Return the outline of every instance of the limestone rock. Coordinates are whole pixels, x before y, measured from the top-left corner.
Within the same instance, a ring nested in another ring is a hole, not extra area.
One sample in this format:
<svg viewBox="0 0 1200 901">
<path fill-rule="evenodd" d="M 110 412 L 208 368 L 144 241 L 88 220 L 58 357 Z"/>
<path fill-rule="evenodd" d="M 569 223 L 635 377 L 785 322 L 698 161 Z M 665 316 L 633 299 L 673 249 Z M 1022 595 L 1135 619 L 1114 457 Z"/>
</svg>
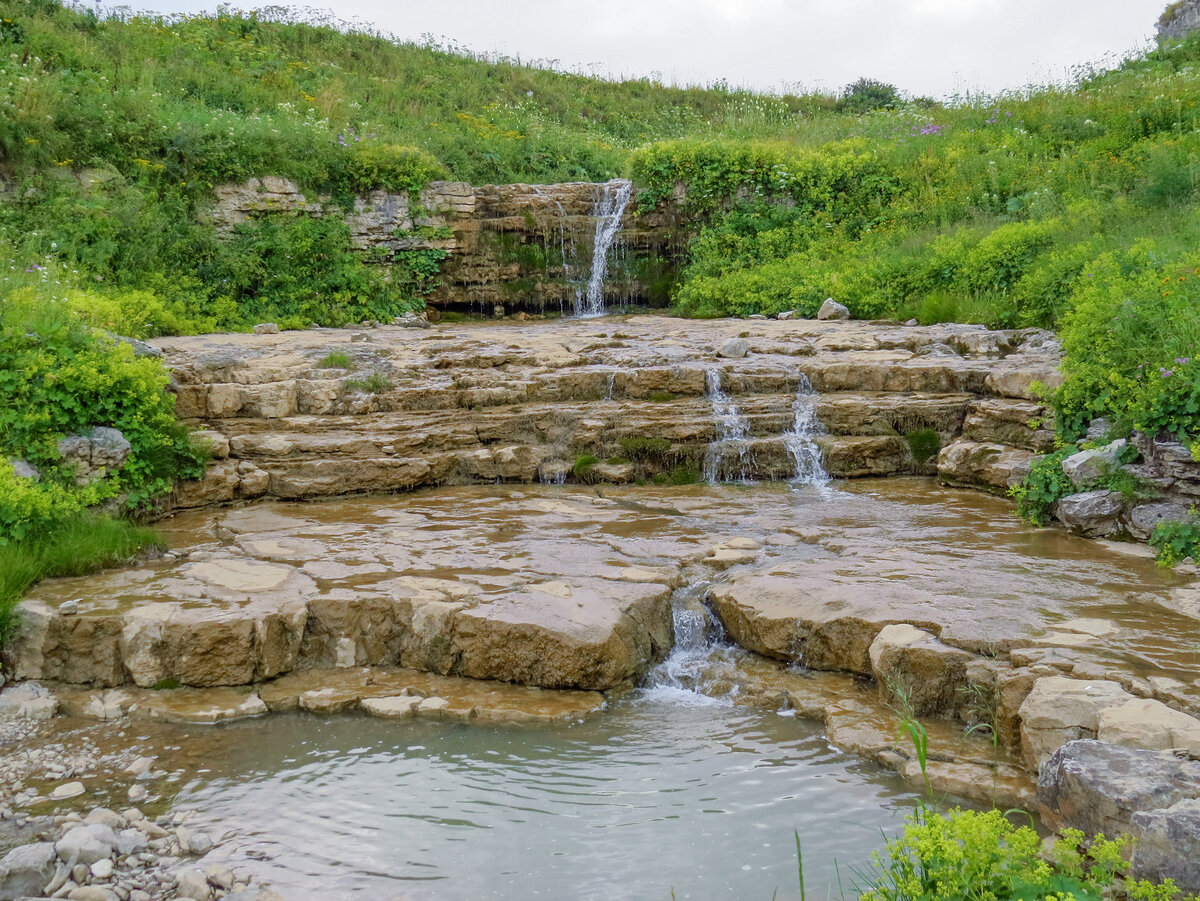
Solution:
<svg viewBox="0 0 1200 901">
<path fill-rule="evenodd" d="M 831 298 L 827 298 L 823 303 L 818 312 L 817 317 L 818 320 L 837 320 L 842 321 L 850 319 L 850 311 L 846 306 L 835 301 Z"/>
<path fill-rule="evenodd" d="M 0 859 L 0 899 L 13 899 L 29 896 L 40 896 L 44 887 L 51 881 L 56 869 L 56 855 L 54 843 L 49 842 L 41 842 L 15 847 Z"/>
<path fill-rule="evenodd" d="M 1105 489 L 1098 489 L 1068 496 L 1061 499 L 1054 505 L 1054 516 L 1069 529 L 1091 538 L 1104 537 L 1120 531 L 1119 518 L 1124 508 L 1121 496 L 1118 492 Z"/>
<path fill-rule="evenodd" d="M 1132 536 L 1144 541 L 1149 539 L 1160 522 L 1169 521 L 1186 521 L 1191 517 L 1188 508 L 1178 503 L 1166 501 L 1150 501 L 1152 502 L 1138 504 L 1129 511 L 1124 520 L 1126 528 Z"/>
<path fill-rule="evenodd" d="M 1035 457 L 1031 452 L 998 444 L 976 442 L 965 439 L 960 439 L 942 448 L 937 459 L 938 478 L 950 484 L 980 487 L 996 490 L 1005 491 L 1020 483 L 1028 474 L 1031 464 Z"/>
<path fill-rule="evenodd" d="M 876 636 L 869 649 L 872 670 L 882 697 L 891 698 L 897 689 L 904 692 L 915 713 L 922 716 L 949 713 L 962 703 L 962 692 L 967 684 L 966 669 L 974 655 L 945 645 L 930 633 L 906 623 L 887 625 Z"/>
<path fill-rule="evenodd" d="M 107 427 L 97 427 L 88 434 L 71 436 L 61 439 L 58 443 L 58 450 L 65 464 L 74 469 L 76 484 L 85 485 L 103 478 L 123 465 L 131 450 L 130 443 L 119 430 Z"/>
<path fill-rule="evenodd" d="M 1110 474 L 1120 467 L 1119 455 L 1128 442 L 1122 439 L 1101 448 L 1089 449 L 1070 456 L 1062 461 L 1062 470 L 1076 487 L 1089 488 L 1102 478 Z"/>
<path fill-rule="evenodd" d="M 176 875 L 176 889 L 179 898 L 191 901 L 208 901 L 213 895 L 204 871 L 196 868 L 189 868 L 179 871 Z"/>
<path fill-rule="evenodd" d="M 12 716 L 40 720 L 52 718 L 58 710 L 59 702 L 47 688 L 36 682 L 26 682 L 9 686 L 0 692 L 0 716 Z"/>
<path fill-rule="evenodd" d="M 89 866 L 99 860 L 107 858 L 119 847 L 119 840 L 112 828 L 103 824 L 97 823 L 77 827 L 64 834 L 55 845 L 58 858 L 69 865 L 82 864 Z"/>
<path fill-rule="evenodd" d="M 28 479 L 35 482 L 40 480 L 40 473 L 38 469 L 24 460 L 19 459 L 15 459 L 9 461 L 13 469 L 14 475 L 20 478 Z"/>
<path fill-rule="evenodd" d="M 1161 882 L 1171 878 L 1184 893 L 1200 893 L 1200 799 L 1191 799 L 1178 802 L 1165 809 L 1134 812 L 1131 818 L 1132 831 L 1137 838 L 1131 861 L 1133 878 Z"/>
<path fill-rule="evenodd" d="M 1038 798 L 1051 823 L 1058 828 L 1065 826 L 1081 829 L 1089 835 L 1102 832 L 1111 837 L 1131 831 L 1131 823 L 1138 812 L 1167 810 L 1180 802 L 1200 798 L 1200 763 L 1179 758 L 1169 753 L 1126 748 L 1092 740 L 1076 740 L 1058 749 L 1045 763 L 1038 780 Z"/>
<path fill-rule="evenodd" d="M 1110 421 L 1102 417 L 1092 420 L 1088 427 L 1085 438 L 1088 442 L 1097 443 L 1102 442 L 1106 440 L 1113 427 Z"/>
<path fill-rule="evenodd" d="M 717 356 L 732 359 L 741 359 L 747 356 L 749 349 L 749 342 L 742 338 L 729 338 L 718 347 Z"/>
<path fill-rule="evenodd" d="M 279 326 L 275 323 L 262 323 L 254 325 L 253 332 L 256 335 L 270 335 L 279 334 L 280 330 Z"/>
<path fill-rule="evenodd" d="M 1073 679 L 1059 676 L 1047 676 L 1038 679 L 1020 709 L 1022 750 L 1028 769 L 1035 771 L 1061 746 L 1078 739 L 1095 738 L 1099 729 L 1101 712 L 1107 708 L 1120 706 L 1133 698 L 1118 684 L 1110 681 Z"/>
<path fill-rule="evenodd" d="M 1158 700 L 1138 698 L 1104 710 L 1099 714 L 1097 735 L 1098 739 L 1108 743 L 1151 750 L 1182 749 L 1200 758 L 1200 720 L 1169 707 Z"/>
<path fill-rule="evenodd" d="M 412 717 L 415 713 L 417 706 L 424 700 L 418 696 L 401 695 L 397 696 L 374 698 L 364 698 L 361 703 L 362 710 L 374 716 L 396 719 Z"/>
</svg>

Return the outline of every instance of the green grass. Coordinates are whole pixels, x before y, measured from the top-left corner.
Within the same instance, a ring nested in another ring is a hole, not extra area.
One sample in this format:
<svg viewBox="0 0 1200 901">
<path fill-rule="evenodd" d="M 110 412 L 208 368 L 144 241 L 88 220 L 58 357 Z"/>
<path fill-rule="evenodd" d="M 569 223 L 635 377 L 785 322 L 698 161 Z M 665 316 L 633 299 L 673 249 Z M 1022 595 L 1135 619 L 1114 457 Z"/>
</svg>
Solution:
<svg viewBox="0 0 1200 901">
<path fill-rule="evenodd" d="M 62 522 L 40 537 L 0 545 L 0 646 L 11 638 L 18 623 L 17 603 L 33 584 L 45 578 L 84 575 L 107 568 L 126 564 L 148 549 L 165 549 L 165 544 L 152 529 L 96 513 L 80 513 Z"/>
<path fill-rule="evenodd" d="M 316 368 L 331 368 L 351 370 L 355 368 L 355 363 L 353 359 L 349 354 L 339 351 L 329 353 L 316 364 Z"/>
<path fill-rule="evenodd" d="M 387 376 L 378 372 L 373 372 L 363 379 L 354 379 L 346 380 L 343 384 L 346 391 L 359 391 L 372 394 L 381 394 L 391 389 L 391 381 Z"/>
</svg>

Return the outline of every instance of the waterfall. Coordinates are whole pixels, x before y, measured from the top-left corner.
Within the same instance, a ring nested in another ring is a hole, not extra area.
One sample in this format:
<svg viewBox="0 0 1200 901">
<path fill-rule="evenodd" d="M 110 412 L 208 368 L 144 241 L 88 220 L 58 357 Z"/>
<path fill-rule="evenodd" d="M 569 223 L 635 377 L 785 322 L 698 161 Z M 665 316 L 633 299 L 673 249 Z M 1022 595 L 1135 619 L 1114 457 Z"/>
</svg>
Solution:
<svg viewBox="0 0 1200 901">
<path fill-rule="evenodd" d="M 592 317 L 604 315 L 603 285 L 607 271 L 609 251 L 621 227 L 624 212 L 632 193 L 632 183 L 618 178 L 603 185 L 593 215 L 595 219 L 592 266 L 585 292 L 577 295 L 575 314 L 581 317 Z"/>
<path fill-rule="evenodd" d="M 825 432 L 817 416 L 816 403 L 818 395 L 805 375 L 801 372 L 793 405 L 793 422 L 791 428 L 783 434 L 784 443 L 794 463 L 795 473 L 789 483 L 796 485 L 824 486 L 829 478 L 823 466 L 821 452 L 814 437 Z"/>
<path fill-rule="evenodd" d="M 706 581 L 698 581 L 676 590 L 672 598 L 672 609 L 674 644 L 670 655 L 648 674 L 641 696 L 657 701 L 668 701 L 686 706 L 706 706 L 728 702 L 704 692 L 706 677 L 711 675 L 714 651 L 723 646 L 724 631 L 720 623 L 704 605 L 703 600 L 710 583 Z"/>
<path fill-rule="evenodd" d="M 716 439 L 708 445 L 705 454 L 702 473 L 704 480 L 711 484 L 716 484 L 723 473 L 723 460 L 726 450 L 732 446 L 737 449 L 738 459 L 737 480 L 747 481 L 748 447 L 747 440 L 748 428 L 735 403 L 721 388 L 721 371 L 709 368 L 706 372 L 706 392 L 711 401 L 716 432 Z"/>
</svg>

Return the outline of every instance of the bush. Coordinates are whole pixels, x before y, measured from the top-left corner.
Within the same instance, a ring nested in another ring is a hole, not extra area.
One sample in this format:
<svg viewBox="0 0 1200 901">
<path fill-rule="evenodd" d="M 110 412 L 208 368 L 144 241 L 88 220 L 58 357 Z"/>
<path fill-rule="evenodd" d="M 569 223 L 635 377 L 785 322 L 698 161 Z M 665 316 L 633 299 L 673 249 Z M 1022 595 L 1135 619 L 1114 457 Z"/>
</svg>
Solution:
<svg viewBox="0 0 1200 901">
<path fill-rule="evenodd" d="M 1018 515 L 1037 525 L 1044 525 L 1050 520 L 1054 506 L 1060 499 L 1076 492 L 1076 488 L 1062 470 L 1062 461 L 1079 450 L 1076 446 L 1069 446 L 1034 460 L 1029 473 L 1021 483 L 1010 490 L 1010 494 L 1017 502 Z"/>
<path fill-rule="evenodd" d="M 875 856 L 869 884 L 861 895 L 862 901 L 1039 901 L 1060 901 L 1068 897 L 1080 901 L 1099 901 L 1101 894 L 1127 866 L 1121 855 L 1127 836 L 1113 842 L 1098 834 L 1084 851 L 1084 833 L 1067 829 L 1053 850 L 1053 866 L 1040 858 L 1041 840 L 1036 831 L 1028 826 L 1014 827 L 999 810 L 979 812 L 955 809 L 942 816 L 922 811 L 908 817 L 902 836 L 887 843 L 885 854 Z"/>
<path fill-rule="evenodd" d="M 1150 545 L 1157 551 L 1157 561 L 1163 566 L 1172 567 L 1190 557 L 1194 560 L 1200 560 L 1200 522 L 1193 518 L 1185 521 L 1169 520 L 1158 523 L 1149 541 Z"/>
</svg>

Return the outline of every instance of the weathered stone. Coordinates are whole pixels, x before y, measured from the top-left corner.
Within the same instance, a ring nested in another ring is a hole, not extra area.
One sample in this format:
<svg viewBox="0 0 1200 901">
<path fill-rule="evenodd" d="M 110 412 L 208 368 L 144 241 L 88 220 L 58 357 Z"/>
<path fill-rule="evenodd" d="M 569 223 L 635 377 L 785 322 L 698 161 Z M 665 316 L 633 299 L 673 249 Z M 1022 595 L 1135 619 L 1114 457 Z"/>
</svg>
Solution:
<svg viewBox="0 0 1200 901">
<path fill-rule="evenodd" d="M 937 459 L 938 478 L 950 484 L 980 487 L 995 490 L 1006 491 L 1021 482 L 1027 475 L 1035 455 L 1028 451 L 997 444 L 986 444 L 964 439 L 960 439 L 942 448 Z"/>
<path fill-rule="evenodd" d="M 1088 427 L 1085 438 L 1087 442 L 1096 443 L 1105 441 L 1108 437 L 1113 427 L 1109 420 L 1102 418 L 1097 418 L 1092 420 Z"/>
<path fill-rule="evenodd" d="M 56 842 L 55 847 L 58 858 L 69 865 L 81 864 L 89 866 L 99 860 L 110 857 L 119 845 L 119 840 L 115 832 L 109 826 L 97 823 L 79 826 L 68 831 Z"/>
<path fill-rule="evenodd" d="M 253 332 L 256 335 L 270 335 L 279 334 L 280 330 L 279 326 L 275 323 L 262 323 L 254 325 Z"/>
<path fill-rule="evenodd" d="M 1200 720 L 1173 709 L 1156 700 L 1138 698 L 1101 711 L 1098 720 L 1097 739 L 1108 743 L 1151 750 L 1183 749 L 1194 756 L 1200 757 Z"/>
<path fill-rule="evenodd" d="M 872 669 L 882 697 L 893 698 L 901 691 L 916 715 L 934 715 L 948 713 L 961 705 L 963 692 L 967 685 L 966 668 L 975 655 L 944 645 L 931 634 L 905 623 L 884 626 L 868 648 Z"/>
<path fill-rule="evenodd" d="M 0 692 L 0 716 L 13 716 L 39 720 L 50 719 L 58 711 L 59 703 L 57 699 L 46 687 L 35 682 L 26 682 L 9 686 Z"/>
<path fill-rule="evenodd" d="M 361 706 L 364 711 L 374 716 L 396 719 L 413 717 L 416 709 L 423 699 L 418 696 L 412 696 L 402 695 L 389 697 L 362 699 Z"/>
<path fill-rule="evenodd" d="M 1132 830 L 1137 839 L 1131 860 L 1131 878 L 1148 880 L 1158 883 L 1171 878 L 1184 893 L 1200 893 L 1200 799 L 1191 799 L 1178 802 L 1164 809 L 1135 811 L 1131 818 Z"/>
<path fill-rule="evenodd" d="M 107 427 L 97 427 L 88 434 L 65 437 L 58 442 L 58 450 L 65 464 L 74 470 L 76 484 L 85 485 L 103 478 L 123 465 L 132 449 L 130 443 L 119 430 Z"/>
<path fill-rule="evenodd" d="M 749 342 L 742 338 L 735 337 L 728 339 L 721 344 L 717 351 L 717 356 L 732 359 L 741 359 L 746 357 L 749 350 Z"/>
<path fill-rule="evenodd" d="M 1189 509 L 1178 502 L 1153 501 L 1139 504 L 1132 507 L 1124 519 L 1125 527 L 1132 536 L 1141 540 L 1148 540 L 1160 522 L 1168 521 L 1187 521 L 1190 517 Z"/>
<path fill-rule="evenodd" d="M 28 479 L 35 482 L 40 480 L 40 473 L 38 469 L 24 460 L 19 459 L 9 460 L 12 467 L 14 475 L 20 478 Z"/>
<path fill-rule="evenodd" d="M 850 311 L 846 306 L 835 301 L 831 298 L 827 298 L 823 303 L 818 311 L 817 319 L 825 321 L 830 320 L 846 320 L 850 319 Z"/>
<path fill-rule="evenodd" d="M 1062 470 L 1076 487 L 1088 488 L 1120 467 L 1119 455 L 1128 442 L 1122 439 L 1101 448 L 1089 449 L 1070 456 L 1062 461 Z"/>
<path fill-rule="evenodd" d="M 1109 681 L 1072 679 L 1058 676 L 1048 676 L 1038 679 L 1020 708 L 1022 750 L 1028 769 L 1035 771 L 1062 745 L 1083 738 L 1097 738 L 1101 712 L 1107 708 L 1119 706 L 1133 699 L 1118 683 Z"/>
<path fill-rule="evenodd" d="M 1169 753 L 1126 748 L 1093 740 L 1078 740 L 1062 746 L 1045 762 L 1038 780 L 1038 797 L 1050 822 L 1057 827 L 1067 826 L 1080 829 L 1089 835 L 1101 832 L 1111 837 L 1130 832 L 1132 818 L 1139 812 L 1165 810 L 1180 802 L 1200 798 L 1200 763 L 1179 758 Z"/>
<path fill-rule="evenodd" d="M 15 847 L 0 859 L 0 901 L 6 901 L 27 896 L 39 896 L 54 875 L 56 867 L 55 845 L 49 841 Z"/>
<path fill-rule="evenodd" d="M 1087 537 L 1103 537 L 1114 534 L 1120 530 L 1119 518 L 1124 508 L 1123 500 L 1118 492 L 1105 489 L 1098 489 L 1068 496 L 1057 501 L 1054 507 L 1054 516 L 1068 528 Z"/>
<path fill-rule="evenodd" d="M 204 871 L 197 868 L 187 868 L 176 873 L 176 889 L 179 898 L 191 901 L 209 901 L 213 894 Z"/>
</svg>

